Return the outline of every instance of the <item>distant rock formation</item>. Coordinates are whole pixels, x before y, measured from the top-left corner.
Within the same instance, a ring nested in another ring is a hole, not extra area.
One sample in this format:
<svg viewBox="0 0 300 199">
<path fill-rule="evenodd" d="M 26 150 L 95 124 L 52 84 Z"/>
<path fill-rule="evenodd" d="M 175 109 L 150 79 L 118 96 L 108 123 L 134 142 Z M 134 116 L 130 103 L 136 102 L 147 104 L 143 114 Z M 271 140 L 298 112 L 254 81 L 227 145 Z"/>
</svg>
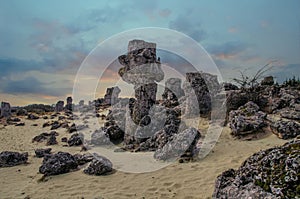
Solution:
<svg viewBox="0 0 300 199">
<path fill-rule="evenodd" d="M 104 97 L 104 103 L 108 105 L 112 105 L 118 102 L 119 93 L 121 92 L 120 88 L 117 86 L 115 87 L 107 88 L 106 91 L 106 93 Z"/>
<path fill-rule="evenodd" d="M 7 102 L 1 102 L 1 115 L 0 115 L 1 117 L 5 117 L 6 118 L 11 117 L 11 107 L 9 103 Z"/>
<path fill-rule="evenodd" d="M 55 110 L 57 112 L 62 112 L 64 108 L 64 101 L 59 101 L 56 103 Z"/>
<path fill-rule="evenodd" d="M 261 81 L 261 85 L 269 85 L 270 86 L 274 84 L 274 81 L 273 76 L 266 76 L 268 77 L 263 77 L 265 78 Z"/>
<path fill-rule="evenodd" d="M 73 103 L 72 105 L 73 100 L 72 97 L 68 96 L 70 97 L 67 97 L 66 102 L 67 102 L 66 106 L 66 110 L 71 111 L 73 110 Z"/>
</svg>

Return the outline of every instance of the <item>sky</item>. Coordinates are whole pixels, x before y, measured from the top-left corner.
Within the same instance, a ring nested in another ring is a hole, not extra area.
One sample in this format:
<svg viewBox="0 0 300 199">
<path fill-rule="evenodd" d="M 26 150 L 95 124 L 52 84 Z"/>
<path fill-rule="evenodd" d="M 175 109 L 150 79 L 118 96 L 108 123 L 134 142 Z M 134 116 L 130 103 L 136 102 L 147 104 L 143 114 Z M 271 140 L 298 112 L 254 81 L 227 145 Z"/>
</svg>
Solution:
<svg viewBox="0 0 300 199">
<path fill-rule="evenodd" d="M 39 1 L 35 0 L 0 0 L 0 101 L 8 101 L 14 106 L 35 103 L 53 104 L 57 101 L 71 95 L 76 75 L 80 66 L 89 53 L 100 43 L 119 33 L 136 28 L 151 27 L 168 28 L 185 34 L 200 44 L 209 54 L 215 62 L 225 81 L 230 81 L 238 75 L 238 71 L 243 71 L 249 75 L 270 61 L 276 60 L 273 70 L 269 71 L 270 75 L 274 75 L 277 81 L 281 82 L 291 76 L 300 76 L 300 0 L 294 0 L 285 1 L 281 0 L 232 0 L 220 1 L 216 0 L 164 1 L 154 0 L 150 1 L 138 0 L 116 0 L 112 1 L 98 0 L 50 0 Z M 175 70 L 183 67 L 184 61 L 180 58 L 162 53 L 160 59 L 174 64 Z M 118 75 L 113 71 L 103 78 L 109 87 L 109 82 L 115 82 Z M 97 95 L 102 95 L 105 90 L 99 90 Z M 129 42 L 124 40 L 125 45 Z M 110 53 L 109 49 L 106 53 Z"/>
</svg>

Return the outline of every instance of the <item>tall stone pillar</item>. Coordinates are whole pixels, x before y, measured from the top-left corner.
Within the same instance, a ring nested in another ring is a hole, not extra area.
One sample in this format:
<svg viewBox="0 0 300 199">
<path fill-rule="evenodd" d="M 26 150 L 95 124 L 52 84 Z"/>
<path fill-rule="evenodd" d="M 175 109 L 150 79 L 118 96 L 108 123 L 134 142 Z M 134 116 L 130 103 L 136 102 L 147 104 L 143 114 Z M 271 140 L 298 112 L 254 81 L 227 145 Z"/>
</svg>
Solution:
<svg viewBox="0 0 300 199">
<path fill-rule="evenodd" d="M 135 96 L 136 100 L 131 107 L 131 117 L 135 124 L 141 124 L 141 122 L 149 113 L 150 108 L 154 105 L 156 100 L 157 84 L 156 82 L 160 82 L 164 78 L 164 74 L 161 68 L 160 62 L 156 56 L 156 44 L 143 41 L 144 40 L 131 40 L 128 45 L 128 52 L 126 55 L 122 55 L 118 57 L 119 63 L 124 66 L 119 69 L 119 74 L 125 82 L 129 83 L 134 85 L 135 92 Z"/>
</svg>

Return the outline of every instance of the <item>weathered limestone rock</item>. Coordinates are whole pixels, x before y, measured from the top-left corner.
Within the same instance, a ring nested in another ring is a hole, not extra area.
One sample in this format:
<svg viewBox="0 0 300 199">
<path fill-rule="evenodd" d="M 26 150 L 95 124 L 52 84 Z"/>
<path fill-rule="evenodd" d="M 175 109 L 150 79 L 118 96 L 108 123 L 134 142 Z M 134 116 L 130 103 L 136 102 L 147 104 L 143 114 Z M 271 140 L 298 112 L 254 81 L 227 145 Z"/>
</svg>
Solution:
<svg viewBox="0 0 300 199">
<path fill-rule="evenodd" d="M 91 162 L 85 170 L 84 168 L 84 173 L 90 175 L 106 175 L 112 172 L 113 168 L 112 170 L 113 165 L 111 161 L 105 157 L 99 155 L 94 153 L 94 155 L 93 153 L 94 158 Z"/>
<path fill-rule="evenodd" d="M 63 111 L 64 107 L 64 101 L 59 101 L 56 103 L 55 110 L 56 112 L 60 112 Z"/>
<path fill-rule="evenodd" d="M 237 137 L 240 138 L 248 134 L 254 134 L 260 131 L 264 127 L 266 126 L 266 122 L 265 120 L 267 115 L 264 112 L 260 111 L 258 105 L 257 105 L 251 101 L 242 106 L 237 110 L 233 111 L 230 112 L 229 117 L 230 127 L 232 131 L 232 135 Z"/>
<path fill-rule="evenodd" d="M 178 158 L 183 156 L 186 157 L 192 158 L 195 154 L 196 153 L 195 148 L 196 150 L 195 146 L 197 142 L 201 136 L 198 130 L 196 129 L 191 127 L 177 134 L 175 134 L 173 138 L 160 149 L 156 150 L 155 155 L 154 153 L 154 158 L 161 160 L 170 160 Z"/>
<path fill-rule="evenodd" d="M 157 84 L 156 82 L 160 81 L 164 78 L 164 74 L 161 68 L 160 63 L 156 57 L 156 43 L 149 43 L 142 40 L 131 40 L 128 45 L 128 53 L 125 55 L 121 55 L 118 59 L 120 64 L 124 66 L 119 70 L 119 74 L 125 82 L 129 83 L 134 85 L 136 101 L 133 103 L 131 111 L 131 116 L 133 120 L 136 124 L 140 124 L 142 118 L 148 115 L 149 110 L 156 100 Z"/>
<path fill-rule="evenodd" d="M 8 151 L 4 151 L 0 153 L 0 168 L 3 167 L 9 167 L 18 165 L 27 163 L 28 157 L 28 153 L 23 153 Z"/>
<path fill-rule="evenodd" d="M 104 97 L 104 100 L 105 104 L 110 105 L 112 105 L 118 102 L 118 98 L 119 94 L 121 91 L 119 87 L 117 86 L 115 87 L 107 88 L 106 93 Z"/>
<path fill-rule="evenodd" d="M 268 149 L 254 154 L 245 161 L 238 170 L 231 169 L 222 173 L 217 179 L 215 185 L 215 190 L 213 194 L 213 199 L 238 198 L 266 198 L 270 199 L 277 198 L 298 198 L 300 194 L 299 185 L 299 175 L 300 167 L 299 162 L 300 156 L 299 152 L 300 140 L 296 140 L 287 143 L 282 146 Z"/>
<path fill-rule="evenodd" d="M 300 124 L 292 120 L 284 120 L 280 119 L 270 124 L 270 127 L 273 133 L 279 137 L 279 138 L 283 139 L 287 139 L 296 138 L 299 134 L 300 136 Z"/>
<path fill-rule="evenodd" d="M 66 102 L 67 102 L 66 106 L 66 110 L 72 111 L 73 109 L 73 103 L 72 105 L 73 100 L 72 97 L 67 97 Z"/>
<path fill-rule="evenodd" d="M 1 102 L 1 114 L 0 116 L 3 117 L 7 118 L 11 116 L 11 107 L 9 103 L 7 102 Z"/>
</svg>

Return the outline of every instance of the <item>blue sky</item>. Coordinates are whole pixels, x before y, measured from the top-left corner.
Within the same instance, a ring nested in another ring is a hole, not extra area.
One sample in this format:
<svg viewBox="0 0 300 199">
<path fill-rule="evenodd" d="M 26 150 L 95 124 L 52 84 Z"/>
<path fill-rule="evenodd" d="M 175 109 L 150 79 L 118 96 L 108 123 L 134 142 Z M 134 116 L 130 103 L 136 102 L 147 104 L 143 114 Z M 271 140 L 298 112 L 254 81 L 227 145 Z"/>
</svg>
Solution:
<svg viewBox="0 0 300 199">
<path fill-rule="evenodd" d="M 129 29 L 145 27 L 158 27 L 174 29 L 190 36 L 202 45 L 210 54 L 219 68 L 225 80 L 229 80 L 237 75 L 237 70 L 246 70 L 250 74 L 270 60 L 277 60 L 275 70 L 269 72 L 280 81 L 292 75 L 300 76 L 300 0 L 255 0 L 251 1 L 243 0 L 238 1 L 234 0 L 219 1 L 214 0 L 176 1 L 147 1 L 135 0 L 97 1 L 45 0 L 41 1 L 33 0 L 20 1 L 12 0 L 0 0 L 0 101 L 9 101 L 14 105 L 22 105 L 28 103 L 54 103 L 59 99 L 64 99 L 71 94 L 75 75 L 81 63 L 88 54 L 97 44 L 113 35 Z"/>
</svg>

